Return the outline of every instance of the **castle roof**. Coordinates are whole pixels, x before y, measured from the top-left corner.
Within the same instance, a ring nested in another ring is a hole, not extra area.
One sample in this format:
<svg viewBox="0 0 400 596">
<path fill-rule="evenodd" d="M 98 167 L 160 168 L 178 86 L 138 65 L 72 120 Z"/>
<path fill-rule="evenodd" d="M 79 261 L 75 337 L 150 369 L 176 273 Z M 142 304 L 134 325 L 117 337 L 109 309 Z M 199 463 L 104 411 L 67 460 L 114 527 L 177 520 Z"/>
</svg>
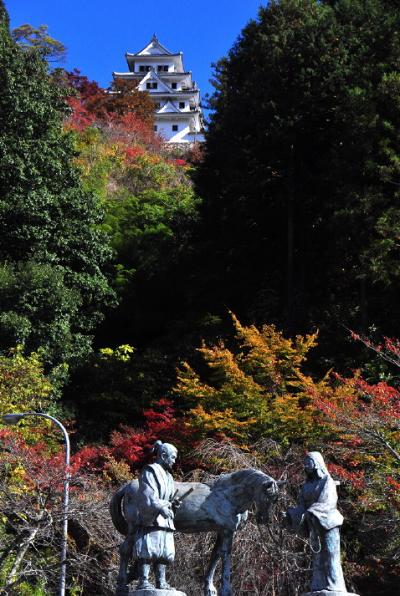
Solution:
<svg viewBox="0 0 400 596">
<path fill-rule="evenodd" d="M 144 76 L 140 82 L 140 85 L 150 82 L 150 81 L 157 82 L 160 91 L 171 93 L 171 89 L 166 85 L 154 70 L 153 70 L 151 71 L 150 71 Z"/>
<path fill-rule="evenodd" d="M 167 103 L 157 112 L 158 114 L 165 113 L 180 113 L 180 110 L 175 106 L 170 102 L 172 101 L 167 101 Z"/>
<path fill-rule="evenodd" d="M 133 54 L 127 53 L 126 56 L 147 56 L 152 55 L 157 56 L 161 56 L 170 55 L 168 56 L 179 55 L 173 53 L 160 43 L 155 33 L 151 40 L 143 49 L 138 52 Z"/>
</svg>

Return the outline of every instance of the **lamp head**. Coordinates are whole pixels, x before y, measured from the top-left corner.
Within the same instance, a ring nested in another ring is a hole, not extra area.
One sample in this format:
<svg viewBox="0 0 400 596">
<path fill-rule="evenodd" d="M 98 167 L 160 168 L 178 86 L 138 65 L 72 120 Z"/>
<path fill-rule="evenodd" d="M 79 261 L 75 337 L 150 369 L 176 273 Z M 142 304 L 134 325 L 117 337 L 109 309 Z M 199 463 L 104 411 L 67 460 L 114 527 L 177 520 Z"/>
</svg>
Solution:
<svg viewBox="0 0 400 596">
<path fill-rule="evenodd" d="M 25 417 L 25 414 L 15 413 L 10 413 L 2 416 L 3 423 L 7 424 L 8 425 L 13 425 L 18 424 L 19 421 Z"/>
</svg>

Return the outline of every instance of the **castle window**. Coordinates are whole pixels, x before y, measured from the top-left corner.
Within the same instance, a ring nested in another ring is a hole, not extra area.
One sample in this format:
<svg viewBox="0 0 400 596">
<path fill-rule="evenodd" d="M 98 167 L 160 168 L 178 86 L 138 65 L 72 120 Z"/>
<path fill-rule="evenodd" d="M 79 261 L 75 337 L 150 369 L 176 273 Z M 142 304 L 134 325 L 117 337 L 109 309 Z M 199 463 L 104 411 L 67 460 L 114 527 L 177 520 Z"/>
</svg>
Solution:
<svg viewBox="0 0 400 596">
<path fill-rule="evenodd" d="M 172 89 L 177 89 L 177 83 L 172 83 L 171 86 Z"/>
<path fill-rule="evenodd" d="M 168 65 L 158 65 L 158 71 L 168 72 Z"/>
<path fill-rule="evenodd" d="M 184 109 L 185 107 L 185 102 L 179 102 L 179 107 L 180 109 Z"/>
<path fill-rule="evenodd" d="M 146 89 L 157 89 L 158 87 L 157 82 L 147 82 L 146 85 Z"/>
<path fill-rule="evenodd" d="M 177 132 L 178 130 L 178 125 L 174 124 L 173 126 L 172 124 L 172 130 L 173 132 Z"/>
<path fill-rule="evenodd" d="M 156 125 L 154 125 L 154 132 L 157 132 L 158 128 L 158 126 Z"/>
</svg>

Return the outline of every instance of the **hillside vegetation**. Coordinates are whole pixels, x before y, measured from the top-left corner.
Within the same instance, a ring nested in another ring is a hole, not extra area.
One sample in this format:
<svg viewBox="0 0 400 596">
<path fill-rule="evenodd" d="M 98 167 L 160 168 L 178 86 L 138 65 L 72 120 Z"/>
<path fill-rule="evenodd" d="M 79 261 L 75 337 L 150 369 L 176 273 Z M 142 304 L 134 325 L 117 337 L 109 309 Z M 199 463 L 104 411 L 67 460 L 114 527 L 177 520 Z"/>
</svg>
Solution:
<svg viewBox="0 0 400 596">
<path fill-rule="evenodd" d="M 301 463 L 306 450 L 322 451 L 333 476 L 340 481 L 340 507 L 346 518 L 343 533 L 343 558 L 348 590 L 367 595 L 393 596 L 399 583 L 400 445 L 400 300 L 399 210 L 400 166 L 400 8 L 391 0 L 284 0 L 269 2 L 243 30 L 228 55 L 215 65 L 211 113 L 205 146 L 170 148 L 153 131 L 152 102 L 148 95 L 119 82 L 106 91 L 78 71 L 69 72 L 49 66 L 49 58 L 66 50 L 42 27 L 22 26 L 11 35 L 6 8 L 0 4 L 0 413 L 40 411 L 54 414 L 68 427 L 72 443 L 68 576 L 69 595 L 114 594 L 120 537 L 112 527 L 107 505 L 112 492 L 144 466 L 156 438 L 174 443 L 180 451 L 175 477 L 202 480 L 239 467 L 258 467 L 288 481 L 272 523 L 272 533 L 258 529 L 251 513 L 248 526 L 238 534 L 234 552 L 234 592 L 295 596 L 306 589 L 311 554 L 302 541 L 279 530 L 279 510 L 293 504 L 302 478 Z M 44 596 L 57 590 L 64 460 L 58 430 L 38 418 L 27 418 L 17 427 L 0 426 L 0 594 Z M 198 596 L 210 538 L 177 537 L 178 560 L 173 572 L 188 596 Z"/>
</svg>

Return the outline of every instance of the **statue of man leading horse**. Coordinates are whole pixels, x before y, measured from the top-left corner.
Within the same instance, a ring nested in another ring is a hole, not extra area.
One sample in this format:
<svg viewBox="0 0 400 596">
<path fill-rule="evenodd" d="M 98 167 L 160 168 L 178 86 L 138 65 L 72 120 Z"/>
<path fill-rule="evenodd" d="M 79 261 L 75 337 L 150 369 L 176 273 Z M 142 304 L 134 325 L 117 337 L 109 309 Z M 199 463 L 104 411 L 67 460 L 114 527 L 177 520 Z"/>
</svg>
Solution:
<svg viewBox="0 0 400 596">
<path fill-rule="evenodd" d="M 246 469 L 223 475 L 213 482 L 207 483 L 172 482 L 171 469 L 176 457 L 176 450 L 174 446 L 157 442 L 155 448 L 157 459 L 155 463 L 144 468 L 139 479 L 127 483 L 114 494 L 110 506 L 111 515 L 115 528 L 126 537 L 120 548 L 120 565 L 117 592 L 118 596 L 126 596 L 129 592 L 130 575 L 127 569 L 134 556 L 139 567 L 139 586 L 149 586 L 150 563 L 155 563 L 156 587 L 167 587 L 165 576 L 165 565 L 172 561 L 174 556 L 173 535 L 174 529 L 185 533 L 216 532 L 217 536 L 204 581 L 204 596 L 217 596 L 213 581 L 218 559 L 222 558 L 222 572 L 220 596 L 232 596 L 230 583 L 232 542 L 234 533 L 247 517 L 249 508 L 255 505 L 258 523 L 266 523 L 272 506 L 278 497 L 279 483 L 259 470 Z"/>
</svg>

